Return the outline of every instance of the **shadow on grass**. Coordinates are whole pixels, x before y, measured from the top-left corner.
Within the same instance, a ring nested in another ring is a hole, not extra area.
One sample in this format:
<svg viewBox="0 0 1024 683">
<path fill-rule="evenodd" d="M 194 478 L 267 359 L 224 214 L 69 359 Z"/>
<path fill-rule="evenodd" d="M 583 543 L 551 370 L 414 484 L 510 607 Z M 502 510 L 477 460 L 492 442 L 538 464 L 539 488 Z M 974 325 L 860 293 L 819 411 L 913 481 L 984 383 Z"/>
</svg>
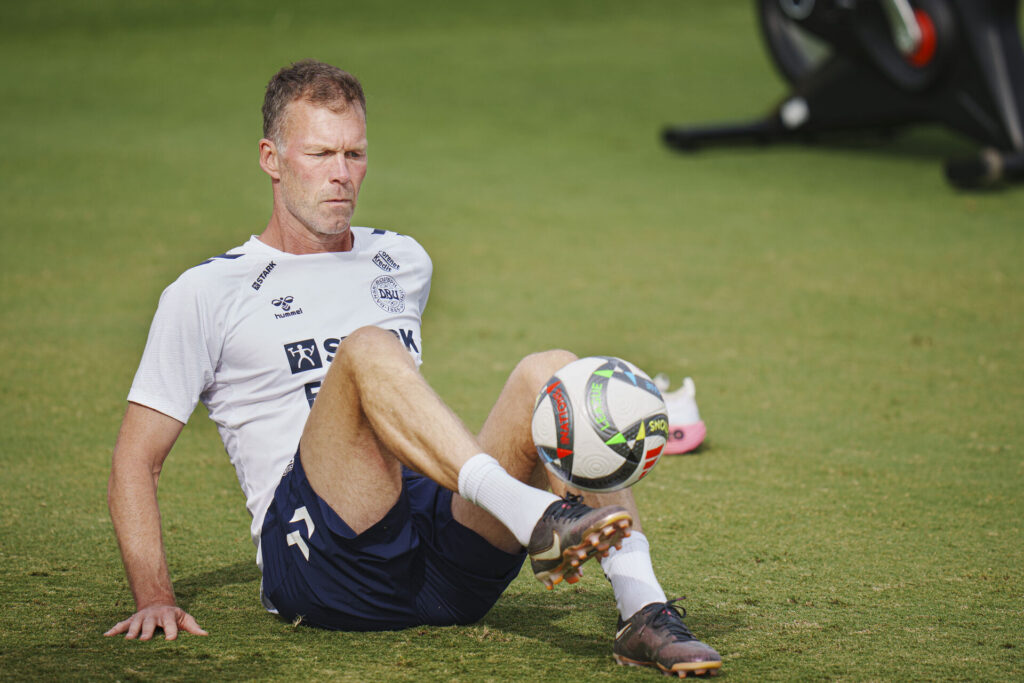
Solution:
<svg viewBox="0 0 1024 683">
<path fill-rule="evenodd" d="M 237 562 L 237 563 L 190 576 L 174 582 L 175 595 L 179 606 L 186 611 L 190 611 L 194 602 L 199 598 L 214 593 L 227 586 L 249 584 L 260 580 L 259 568 L 252 562 Z M 116 622 L 129 617 L 134 608 L 129 596 L 123 605 L 119 602 L 114 606 L 113 611 L 105 609 L 96 611 L 91 621 L 95 624 L 95 628 L 102 628 L 101 632 L 106 630 Z"/>
<path fill-rule="evenodd" d="M 593 635 L 582 632 L 586 628 L 567 619 L 567 608 L 572 609 L 572 604 L 556 606 L 552 605 L 538 604 L 534 601 L 499 601 L 498 605 L 487 615 L 481 623 L 489 627 L 542 643 L 546 646 L 554 646 L 575 657 L 607 658 L 610 651 L 611 638 L 614 633 L 614 622 L 609 624 L 607 639 L 588 637 Z M 582 604 L 579 608 L 586 609 Z"/>
<path fill-rule="evenodd" d="M 617 627 L 617 613 L 613 603 L 602 595 L 582 593 L 540 596 L 528 594 L 504 596 L 481 623 L 489 627 L 539 642 L 547 646 L 555 646 L 574 658 L 583 657 L 604 661 L 610 657 L 612 641 Z M 712 645 L 734 631 L 744 628 L 747 624 L 735 615 L 718 613 L 704 607 L 700 614 L 689 615 L 685 621 L 698 638 Z M 608 628 L 592 628 L 596 618 Z"/>
<path fill-rule="evenodd" d="M 181 579 L 174 583 L 174 589 L 180 605 L 187 610 L 187 605 L 201 595 L 207 593 L 214 592 L 226 586 L 257 582 L 261 579 L 258 567 L 251 561 L 242 561 L 231 565 L 211 570 Z"/>
<path fill-rule="evenodd" d="M 981 146 L 967 138 L 945 130 L 937 126 L 922 126 L 880 131 L 841 132 L 816 136 L 802 143 L 809 147 L 829 148 L 872 156 L 912 158 L 942 162 L 952 157 L 960 157 L 974 155 Z"/>
<path fill-rule="evenodd" d="M 923 124 L 916 126 L 887 129 L 868 129 L 856 131 L 836 131 L 800 136 L 789 140 L 764 143 L 710 145 L 699 148 L 699 152 L 710 153 L 726 150 L 741 153 L 755 151 L 761 152 L 796 148 L 838 151 L 855 155 L 924 160 L 931 160 L 941 164 L 950 159 L 973 158 L 984 145 L 936 124 Z"/>
</svg>

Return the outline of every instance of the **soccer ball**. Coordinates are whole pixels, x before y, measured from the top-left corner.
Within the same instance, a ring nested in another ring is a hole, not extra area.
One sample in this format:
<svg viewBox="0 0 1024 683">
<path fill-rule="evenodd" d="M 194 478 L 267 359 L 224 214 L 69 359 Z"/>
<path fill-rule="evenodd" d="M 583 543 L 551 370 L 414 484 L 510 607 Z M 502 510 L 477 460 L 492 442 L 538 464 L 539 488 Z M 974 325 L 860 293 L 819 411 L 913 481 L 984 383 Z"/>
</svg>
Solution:
<svg viewBox="0 0 1024 683">
<path fill-rule="evenodd" d="M 647 474 L 657 462 L 668 438 L 667 409 L 658 388 L 646 374 L 630 363 L 619 358 L 602 356 L 579 359 L 562 368 L 546 382 L 536 401 L 532 418 L 532 436 L 541 459 L 552 473 L 575 488 L 592 492 L 609 492 L 631 486 Z"/>
</svg>

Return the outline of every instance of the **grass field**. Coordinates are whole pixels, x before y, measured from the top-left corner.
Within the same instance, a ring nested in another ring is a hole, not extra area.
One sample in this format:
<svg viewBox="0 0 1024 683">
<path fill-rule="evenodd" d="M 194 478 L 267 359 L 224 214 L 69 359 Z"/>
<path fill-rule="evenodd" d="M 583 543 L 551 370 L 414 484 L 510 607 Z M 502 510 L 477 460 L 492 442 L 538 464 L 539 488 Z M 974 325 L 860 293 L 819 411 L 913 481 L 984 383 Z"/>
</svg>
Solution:
<svg viewBox="0 0 1024 683">
<path fill-rule="evenodd" d="M 724 654 L 724 680 L 1007 680 L 1024 678 L 1024 273 L 1024 190 L 969 195 L 949 190 L 939 174 L 941 161 L 973 146 L 938 129 L 918 129 L 887 144 L 733 149 L 679 157 L 658 145 L 663 124 L 744 118 L 766 111 L 785 91 L 759 42 L 750 2 L 659 2 L 375 3 L 53 1 L 0 8 L 0 126 L 4 132 L 0 192 L 0 472 L 0 679 L 655 680 L 651 672 L 618 668 L 609 656 L 616 616 L 610 588 L 594 569 L 580 584 L 548 592 L 524 573 L 480 625 L 365 635 L 298 629 L 262 611 L 247 517 L 233 470 L 201 408 L 166 463 L 160 494 L 168 556 L 179 600 L 212 635 L 139 643 L 100 635 L 133 610 L 104 502 L 110 452 L 158 294 L 181 271 L 263 229 L 269 212 L 269 184 L 255 163 L 263 87 L 276 68 L 311 55 L 359 74 L 368 90 L 371 162 L 356 222 L 414 234 L 433 256 L 436 275 L 425 322 L 425 375 L 471 426 L 478 426 L 513 362 L 531 350 L 555 346 L 627 357 L 649 371 L 694 376 L 709 438 L 697 456 L 666 458 L 636 490 L 665 590 L 686 597 L 690 628 Z"/>
</svg>

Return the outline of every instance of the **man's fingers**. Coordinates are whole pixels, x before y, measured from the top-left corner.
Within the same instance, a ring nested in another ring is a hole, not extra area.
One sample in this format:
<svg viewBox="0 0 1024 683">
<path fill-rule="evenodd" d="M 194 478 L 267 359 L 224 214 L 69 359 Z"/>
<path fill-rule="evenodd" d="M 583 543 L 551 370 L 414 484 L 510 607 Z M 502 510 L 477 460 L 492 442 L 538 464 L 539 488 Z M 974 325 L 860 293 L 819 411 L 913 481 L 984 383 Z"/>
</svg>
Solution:
<svg viewBox="0 0 1024 683">
<path fill-rule="evenodd" d="M 165 615 L 161 620 L 161 625 L 164 631 L 165 640 L 170 641 L 176 639 L 178 634 L 178 626 L 174 618 L 169 618 Z M 172 614 L 171 617 L 177 616 Z"/>
<path fill-rule="evenodd" d="M 126 639 L 133 639 L 137 638 L 142 627 L 142 617 L 137 614 L 130 619 L 126 635 Z"/>
<path fill-rule="evenodd" d="M 206 636 L 207 632 L 201 628 L 192 616 L 180 608 L 173 606 L 153 606 L 137 612 L 130 618 L 118 623 L 103 635 L 110 636 L 125 633 L 126 639 L 137 639 L 147 641 L 153 638 L 158 628 L 162 629 L 166 640 L 176 640 L 181 629 L 192 634 Z"/>
<path fill-rule="evenodd" d="M 131 619 L 126 619 L 116 624 L 109 630 L 103 635 L 108 636 L 118 635 L 124 633 L 128 628 Z"/>
<path fill-rule="evenodd" d="M 143 621 L 140 640 L 147 641 L 151 639 L 155 631 L 157 620 L 152 615 L 147 615 Z"/>
<path fill-rule="evenodd" d="M 189 614 L 183 611 L 180 611 L 178 625 L 187 632 L 191 634 L 205 636 L 209 634 L 200 627 L 195 619 Z"/>
</svg>

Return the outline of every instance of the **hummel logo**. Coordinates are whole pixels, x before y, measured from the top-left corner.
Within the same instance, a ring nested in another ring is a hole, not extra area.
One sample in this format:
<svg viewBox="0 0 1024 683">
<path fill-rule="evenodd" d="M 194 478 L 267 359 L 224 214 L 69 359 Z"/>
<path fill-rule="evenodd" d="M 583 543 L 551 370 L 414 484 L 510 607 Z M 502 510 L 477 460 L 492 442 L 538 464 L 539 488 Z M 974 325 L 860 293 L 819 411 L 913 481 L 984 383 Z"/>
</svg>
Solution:
<svg viewBox="0 0 1024 683">
<path fill-rule="evenodd" d="M 279 314 L 275 314 L 275 318 L 279 319 L 300 314 L 303 312 L 301 308 L 297 308 L 293 310 L 291 305 L 294 301 L 294 297 L 291 295 L 273 299 L 271 303 L 276 307 L 280 307 L 284 312 Z"/>
<path fill-rule="evenodd" d="M 552 543 L 549 548 L 541 553 L 535 554 L 531 556 L 531 559 L 540 561 L 555 560 L 561 557 L 562 553 L 560 545 L 560 538 L 557 531 L 552 531 Z"/>
</svg>

